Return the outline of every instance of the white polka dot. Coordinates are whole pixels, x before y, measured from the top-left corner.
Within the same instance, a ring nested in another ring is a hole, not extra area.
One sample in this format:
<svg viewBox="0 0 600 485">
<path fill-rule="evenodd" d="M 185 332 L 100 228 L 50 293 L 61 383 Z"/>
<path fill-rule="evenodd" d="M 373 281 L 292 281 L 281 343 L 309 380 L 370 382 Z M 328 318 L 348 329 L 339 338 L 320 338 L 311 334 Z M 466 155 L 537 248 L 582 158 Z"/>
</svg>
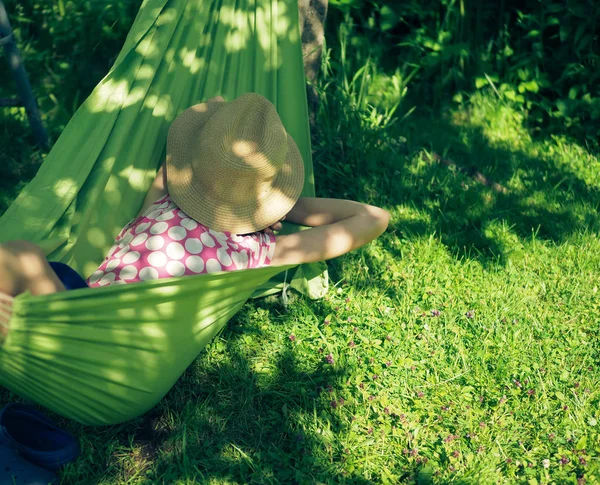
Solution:
<svg viewBox="0 0 600 485">
<path fill-rule="evenodd" d="M 168 234 L 170 238 L 176 241 L 178 241 L 183 240 L 186 236 L 187 234 L 186 229 L 180 226 L 174 226 L 170 228 L 169 227 Z"/>
<path fill-rule="evenodd" d="M 116 258 L 109 261 L 105 268 L 105 271 L 111 271 L 115 269 L 120 263 L 120 259 Z"/>
<path fill-rule="evenodd" d="M 157 267 L 161 267 L 165 265 L 167 261 L 167 257 L 164 253 L 159 251 L 151 252 L 148 256 L 148 261 L 152 266 Z"/>
<path fill-rule="evenodd" d="M 171 242 L 167 247 L 166 252 L 168 256 L 172 259 L 176 259 L 177 260 L 183 258 L 185 254 L 185 251 L 183 247 L 180 243 L 176 242 Z"/>
<path fill-rule="evenodd" d="M 247 265 L 247 256 L 245 252 L 240 253 L 236 252 L 232 252 L 231 257 L 237 269 L 245 269 Z M 241 255 L 243 254 L 244 256 Z"/>
<path fill-rule="evenodd" d="M 127 245 L 126 246 L 121 248 L 121 250 L 117 253 L 116 253 L 115 257 L 119 258 L 124 256 L 125 254 L 129 252 L 131 246 Z"/>
<path fill-rule="evenodd" d="M 169 227 L 167 223 L 165 222 L 157 222 L 159 223 L 154 224 L 150 230 L 151 234 L 160 234 L 166 231 Z"/>
<path fill-rule="evenodd" d="M 225 233 L 212 230 L 213 229 L 209 229 L 209 232 L 218 240 L 219 240 L 223 241 L 228 239 L 228 237 Z"/>
<path fill-rule="evenodd" d="M 197 238 L 188 238 L 185 242 L 185 247 L 188 252 L 192 254 L 197 254 L 201 252 L 203 248 L 203 245 L 201 241 Z"/>
<path fill-rule="evenodd" d="M 130 264 L 135 262 L 139 260 L 140 256 L 140 253 L 136 251 L 133 251 L 129 252 L 122 258 L 123 264 Z"/>
<path fill-rule="evenodd" d="M 165 212 L 156 218 L 157 221 L 164 221 L 171 220 L 174 216 L 173 212 L 172 211 L 168 211 L 166 212 Z"/>
<path fill-rule="evenodd" d="M 159 205 L 158 201 L 154 203 L 149 207 L 147 208 L 144 214 L 154 211 L 160 208 L 160 203 Z"/>
<path fill-rule="evenodd" d="M 176 277 L 177 276 L 182 276 L 185 272 L 185 268 L 184 264 L 178 261 L 171 261 L 167 264 L 166 268 L 167 272 L 172 276 Z"/>
<path fill-rule="evenodd" d="M 198 224 L 197 222 L 192 219 L 188 218 L 184 218 L 180 223 L 182 226 L 188 230 L 193 230 L 197 228 Z"/>
<path fill-rule="evenodd" d="M 161 236 L 151 236 L 146 242 L 146 247 L 147 249 L 152 251 L 161 249 L 164 246 L 165 242 L 163 237 Z"/>
<path fill-rule="evenodd" d="M 158 217 L 162 212 L 161 210 L 153 210 L 153 211 L 149 213 L 146 217 L 149 219 L 154 219 Z"/>
<path fill-rule="evenodd" d="M 255 238 L 253 237 L 249 237 L 247 243 L 252 253 L 256 253 L 258 249 L 259 246 Z"/>
<path fill-rule="evenodd" d="M 267 255 L 267 250 L 263 248 L 260 254 L 260 257 L 259 266 L 264 266 Z"/>
<path fill-rule="evenodd" d="M 121 239 L 119 242 L 120 245 L 129 245 L 129 244 L 134 238 L 134 236 L 132 232 L 128 231 Z"/>
<path fill-rule="evenodd" d="M 211 258 L 206 263 L 206 268 L 208 273 L 212 273 L 222 271 L 222 268 L 220 263 L 215 259 Z"/>
<path fill-rule="evenodd" d="M 134 233 L 139 234 L 147 229 L 151 224 L 150 222 L 147 222 L 139 224 L 136 228 Z"/>
<path fill-rule="evenodd" d="M 98 270 L 97 270 L 90 276 L 89 281 L 90 284 L 94 284 L 99 281 L 101 277 L 104 273 L 104 271 Z"/>
<path fill-rule="evenodd" d="M 158 279 L 159 275 L 158 271 L 154 268 L 150 267 L 146 267 L 139 271 L 140 280 L 144 281 Z"/>
<path fill-rule="evenodd" d="M 225 249 L 221 248 L 217 250 L 217 257 L 221 264 L 226 267 L 231 265 L 232 264 L 232 260 L 231 258 Z"/>
<path fill-rule="evenodd" d="M 236 250 L 240 247 L 237 244 L 231 243 L 230 242 L 229 246 L 231 249 Z"/>
<path fill-rule="evenodd" d="M 129 280 L 135 278 L 137 275 L 137 268 L 134 266 L 130 265 L 124 267 L 119 274 L 119 277 L 123 280 Z"/>
<path fill-rule="evenodd" d="M 235 241 L 236 242 L 243 242 L 244 238 L 243 237 L 236 234 L 235 234 L 231 236 L 231 240 Z"/>
<path fill-rule="evenodd" d="M 212 247 L 211 248 L 215 246 L 215 242 L 211 236 L 206 232 L 203 232 L 200 237 L 203 244 L 208 247 Z"/>
<path fill-rule="evenodd" d="M 273 258 L 275 250 L 275 243 L 270 243 L 269 246 L 267 254 L 267 258 L 268 258 L 270 262 Z"/>
<path fill-rule="evenodd" d="M 108 285 L 114 281 L 116 277 L 116 274 L 111 272 L 112 273 L 107 273 L 100 279 L 99 284 L 100 286 L 104 286 Z"/>
<path fill-rule="evenodd" d="M 138 235 L 132 240 L 131 245 L 132 246 L 137 246 L 142 244 L 148 239 L 148 235 L 147 233 L 143 233 Z"/>
<path fill-rule="evenodd" d="M 107 258 L 105 259 L 109 259 L 115 252 L 118 248 L 120 246 L 116 245 L 113 245 L 108 253 Z"/>
<path fill-rule="evenodd" d="M 113 286 L 126 284 L 126 281 L 121 280 L 117 280 L 113 282 L 112 285 Z"/>
<path fill-rule="evenodd" d="M 202 258 L 198 256 L 191 256 L 187 258 L 186 262 L 187 268 L 196 273 L 201 273 L 204 269 L 204 262 Z"/>
</svg>

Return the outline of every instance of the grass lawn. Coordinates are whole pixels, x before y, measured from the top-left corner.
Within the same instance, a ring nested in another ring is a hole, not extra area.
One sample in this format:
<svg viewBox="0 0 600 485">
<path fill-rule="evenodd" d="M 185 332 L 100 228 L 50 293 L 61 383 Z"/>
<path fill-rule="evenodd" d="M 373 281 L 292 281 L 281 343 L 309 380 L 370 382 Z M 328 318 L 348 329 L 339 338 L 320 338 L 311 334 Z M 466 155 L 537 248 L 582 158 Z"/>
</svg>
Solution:
<svg viewBox="0 0 600 485">
<path fill-rule="evenodd" d="M 95 429 L 60 421 L 81 439 L 82 457 L 62 472 L 63 483 L 104 484 L 356 483 L 561 484 L 600 483 L 600 329 L 600 247 L 598 213 L 600 202 L 600 161 L 596 152 L 549 133 L 533 138 L 524 127 L 524 114 L 484 91 L 438 112 L 420 106 L 404 120 L 391 124 L 378 121 L 377 112 L 355 99 L 330 70 L 323 83 L 324 98 L 315 139 L 315 167 L 319 196 L 352 198 L 382 206 L 393 214 L 389 230 L 371 245 L 330 263 L 333 288 L 326 298 L 314 302 L 292 293 L 287 307 L 278 296 L 248 303 L 151 412 L 123 425 Z M 0 212 L 40 165 L 21 111 L 0 110 Z M 32 53 L 34 78 L 50 131 L 57 134 L 72 111 L 74 91 L 58 72 L 52 108 L 42 81 L 49 82 Z M 2 404 L 18 399 L 7 391 L 1 391 Z M 386 93 L 373 93 L 373 105 Z"/>
</svg>

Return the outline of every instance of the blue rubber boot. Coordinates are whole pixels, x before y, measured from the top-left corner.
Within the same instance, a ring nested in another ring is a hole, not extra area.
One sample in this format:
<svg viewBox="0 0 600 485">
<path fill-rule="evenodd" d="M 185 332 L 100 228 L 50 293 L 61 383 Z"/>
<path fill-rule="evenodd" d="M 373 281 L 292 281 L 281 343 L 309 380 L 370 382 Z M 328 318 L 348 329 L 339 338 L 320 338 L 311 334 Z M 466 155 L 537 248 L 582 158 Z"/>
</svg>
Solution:
<svg viewBox="0 0 600 485">
<path fill-rule="evenodd" d="M 37 466 L 21 457 L 17 451 L 2 437 L 0 437 L 0 485 L 53 485 L 58 483 L 56 475 L 45 469 Z"/>
<path fill-rule="evenodd" d="M 55 471 L 66 464 L 76 459 L 79 454 L 79 447 L 76 439 L 70 434 L 59 428 L 48 418 L 31 406 L 20 404 L 9 404 L 0 413 L 0 439 L 8 444 L 18 451 L 21 456 L 30 462 L 51 471 Z"/>
</svg>

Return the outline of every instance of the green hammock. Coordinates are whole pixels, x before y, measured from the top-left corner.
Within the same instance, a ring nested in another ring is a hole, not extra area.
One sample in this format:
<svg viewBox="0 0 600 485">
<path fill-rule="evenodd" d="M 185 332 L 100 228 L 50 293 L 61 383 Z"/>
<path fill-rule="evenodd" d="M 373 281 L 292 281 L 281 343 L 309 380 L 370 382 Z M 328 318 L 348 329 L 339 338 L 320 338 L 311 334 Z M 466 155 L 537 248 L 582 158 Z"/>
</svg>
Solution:
<svg viewBox="0 0 600 485">
<path fill-rule="evenodd" d="M 82 274 L 88 275 L 100 264 L 119 230 L 136 214 L 164 156 L 166 133 L 173 118 L 187 107 L 218 94 L 229 100 L 245 92 L 260 92 L 274 103 L 286 128 L 296 141 L 305 159 L 306 179 L 303 196 L 314 195 L 307 109 L 296 0 L 145 0 L 114 66 L 74 116 L 35 177 L 0 220 L 0 241 L 23 239 L 42 245 L 50 260 L 67 262 Z M 136 417 L 154 406 L 167 392 L 190 363 L 250 297 L 277 292 L 287 283 L 313 298 L 323 295 L 328 284 L 324 264 L 297 267 L 274 267 L 146 282 L 123 286 L 78 290 L 40 297 L 23 294 L 15 299 L 9 334 L 0 351 L 0 383 L 20 395 L 69 418 L 88 424 L 113 424 Z"/>
</svg>

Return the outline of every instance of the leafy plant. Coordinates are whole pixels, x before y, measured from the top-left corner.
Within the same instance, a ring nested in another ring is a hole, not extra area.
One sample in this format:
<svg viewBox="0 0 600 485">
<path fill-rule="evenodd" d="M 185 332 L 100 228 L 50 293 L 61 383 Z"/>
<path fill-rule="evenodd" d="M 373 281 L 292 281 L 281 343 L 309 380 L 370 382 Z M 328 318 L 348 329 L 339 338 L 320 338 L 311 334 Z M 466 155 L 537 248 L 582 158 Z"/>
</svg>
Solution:
<svg viewBox="0 0 600 485">
<path fill-rule="evenodd" d="M 538 0 L 489 2 L 462 0 L 387 2 L 380 0 L 331 0 L 332 10 L 330 28 L 332 35 L 341 18 L 350 17 L 355 25 L 353 45 L 370 46 L 370 55 L 386 72 L 394 72 L 398 65 L 410 64 L 420 68 L 411 90 L 423 102 L 439 107 L 458 93 L 468 94 L 474 89 L 491 88 L 497 95 L 521 106 L 528 113 L 530 126 L 537 130 L 558 130 L 594 142 L 600 135 L 600 42 L 598 28 L 600 17 L 600 4 L 593 0 L 580 0 L 543 2 Z"/>
</svg>

